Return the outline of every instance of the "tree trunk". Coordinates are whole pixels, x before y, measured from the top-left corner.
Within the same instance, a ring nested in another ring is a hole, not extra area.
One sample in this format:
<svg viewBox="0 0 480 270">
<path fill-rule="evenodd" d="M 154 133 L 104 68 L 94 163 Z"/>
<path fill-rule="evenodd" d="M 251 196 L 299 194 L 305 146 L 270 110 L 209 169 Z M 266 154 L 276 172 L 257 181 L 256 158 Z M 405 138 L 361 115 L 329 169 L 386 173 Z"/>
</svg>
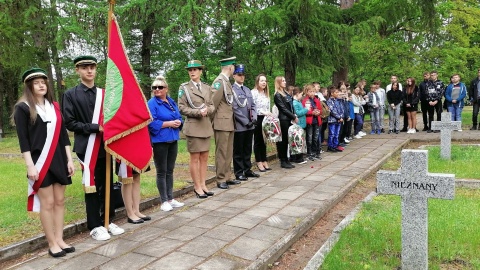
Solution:
<svg viewBox="0 0 480 270">
<path fill-rule="evenodd" d="M 53 93 L 56 94 L 56 100 L 60 101 L 63 94 L 65 90 L 65 87 L 63 81 L 63 75 L 62 70 L 60 64 L 58 49 L 56 43 L 55 37 L 57 36 L 58 30 L 58 26 L 56 22 L 59 15 L 58 14 L 56 3 L 56 0 L 50 0 L 50 15 L 52 19 L 51 22 L 49 34 L 50 38 L 49 39 L 50 46 L 50 50 L 52 54 L 52 62 L 56 77 L 56 88 L 51 88 L 57 90 Z M 53 85 L 53 78 L 52 83 Z"/>
<path fill-rule="evenodd" d="M 285 57 L 285 69 L 284 67 L 285 73 L 285 79 L 288 87 L 289 86 L 294 86 L 296 82 L 296 78 L 297 60 L 296 55 L 293 54 L 291 55 L 286 54 Z"/>
<path fill-rule="evenodd" d="M 154 30 L 154 26 L 153 23 L 149 23 L 146 28 L 142 30 L 142 40 L 141 53 L 140 51 L 141 57 L 141 70 L 142 78 L 140 84 L 144 93 L 145 97 L 149 98 L 150 92 L 149 88 L 150 84 L 150 80 L 147 79 L 152 75 L 151 64 L 151 47 Z M 155 22 L 155 14 L 150 13 L 147 19 L 151 22 Z"/>
<path fill-rule="evenodd" d="M 348 78 L 348 65 L 349 67 L 348 59 L 350 51 L 350 39 L 348 35 L 349 34 L 344 33 L 344 36 L 342 37 L 344 40 L 342 49 L 343 53 L 342 52 L 343 57 L 338 60 L 340 60 L 337 67 L 337 70 L 333 72 L 333 78 L 332 76 L 333 81 L 333 85 L 339 85 L 337 84 L 341 81 L 345 81 L 346 82 Z M 353 0 L 340 0 L 340 9 L 348 9 L 352 7 L 355 1 Z"/>
</svg>

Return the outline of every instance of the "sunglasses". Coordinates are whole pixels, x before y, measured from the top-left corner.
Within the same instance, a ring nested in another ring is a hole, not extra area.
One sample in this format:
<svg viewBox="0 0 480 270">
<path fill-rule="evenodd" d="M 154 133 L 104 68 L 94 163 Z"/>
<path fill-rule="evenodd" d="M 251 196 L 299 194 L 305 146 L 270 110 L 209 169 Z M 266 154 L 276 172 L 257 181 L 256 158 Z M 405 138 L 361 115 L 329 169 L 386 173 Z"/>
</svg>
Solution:
<svg viewBox="0 0 480 270">
<path fill-rule="evenodd" d="M 156 89 L 161 90 L 168 88 L 165 86 L 151 86 L 152 91 L 153 90 L 158 90 Z"/>
</svg>

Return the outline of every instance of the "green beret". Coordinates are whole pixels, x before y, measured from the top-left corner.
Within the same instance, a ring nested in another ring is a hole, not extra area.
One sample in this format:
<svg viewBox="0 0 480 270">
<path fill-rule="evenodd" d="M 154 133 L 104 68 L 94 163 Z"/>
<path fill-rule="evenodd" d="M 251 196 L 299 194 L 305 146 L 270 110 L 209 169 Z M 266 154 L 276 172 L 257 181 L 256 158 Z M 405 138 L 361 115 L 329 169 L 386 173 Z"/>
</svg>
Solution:
<svg viewBox="0 0 480 270">
<path fill-rule="evenodd" d="M 187 66 L 185 66 L 186 69 L 195 68 L 204 69 L 205 67 L 206 66 L 202 65 L 201 61 L 197 60 L 190 60 L 189 62 L 188 60 Z"/>
<path fill-rule="evenodd" d="M 227 58 L 220 60 L 221 67 L 222 66 L 234 65 L 235 63 L 236 57 L 229 57 L 231 58 Z"/>
<path fill-rule="evenodd" d="M 41 77 L 47 79 L 46 71 L 40 68 L 32 68 L 25 71 L 22 76 L 22 80 L 25 84 L 28 80 Z"/>
<path fill-rule="evenodd" d="M 75 67 L 79 66 L 88 65 L 95 65 L 97 64 L 97 60 L 95 57 L 91 56 L 78 56 L 73 60 Z"/>
</svg>

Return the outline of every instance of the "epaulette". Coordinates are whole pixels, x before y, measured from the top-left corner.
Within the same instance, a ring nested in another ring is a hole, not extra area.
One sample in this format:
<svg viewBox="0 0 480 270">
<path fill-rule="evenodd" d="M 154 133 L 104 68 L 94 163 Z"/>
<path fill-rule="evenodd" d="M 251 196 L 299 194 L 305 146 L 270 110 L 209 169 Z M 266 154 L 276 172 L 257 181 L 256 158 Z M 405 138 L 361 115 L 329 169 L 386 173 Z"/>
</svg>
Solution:
<svg viewBox="0 0 480 270">
<path fill-rule="evenodd" d="M 180 85 L 182 86 L 188 85 L 188 83 L 190 82 L 185 82 Z"/>
</svg>

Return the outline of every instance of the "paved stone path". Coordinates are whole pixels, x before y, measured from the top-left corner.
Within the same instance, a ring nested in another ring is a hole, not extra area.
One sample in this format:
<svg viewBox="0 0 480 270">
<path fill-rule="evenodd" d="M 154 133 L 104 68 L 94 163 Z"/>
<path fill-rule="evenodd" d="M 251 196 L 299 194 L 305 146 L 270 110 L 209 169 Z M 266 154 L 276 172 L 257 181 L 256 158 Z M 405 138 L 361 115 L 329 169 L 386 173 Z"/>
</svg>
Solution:
<svg viewBox="0 0 480 270">
<path fill-rule="evenodd" d="M 87 237 L 75 243 L 76 252 L 59 259 L 54 259 L 45 254 L 17 266 L 16 269 L 129 269 L 169 269 L 173 270 L 188 269 L 265 269 L 268 264 L 273 262 L 329 209 L 335 205 L 362 178 L 374 171 L 396 151 L 400 149 L 412 138 L 423 140 L 439 141 L 439 133 L 420 132 L 416 134 L 382 135 L 370 135 L 354 141 L 341 153 L 323 153 L 321 161 L 309 162 L 290 170 L 282 169 L 276 164 L 272 164 L 273 171 L 261 174 L 260 178 L 250 180 L 228 190 L 212 189 L 216 196 L 203 200 L 192 197 L 185 200 L 185 207 L 169 212 L 155 211 L 149 214 L 153 220 L 139 225 L 126 223 L 121 226 L 126 230 L 125 234 L 113 237 L 108 241 L 100 242 Z M 453 139 L 479 139 L 480 131 L 454 132 Z"/>
</svg>

